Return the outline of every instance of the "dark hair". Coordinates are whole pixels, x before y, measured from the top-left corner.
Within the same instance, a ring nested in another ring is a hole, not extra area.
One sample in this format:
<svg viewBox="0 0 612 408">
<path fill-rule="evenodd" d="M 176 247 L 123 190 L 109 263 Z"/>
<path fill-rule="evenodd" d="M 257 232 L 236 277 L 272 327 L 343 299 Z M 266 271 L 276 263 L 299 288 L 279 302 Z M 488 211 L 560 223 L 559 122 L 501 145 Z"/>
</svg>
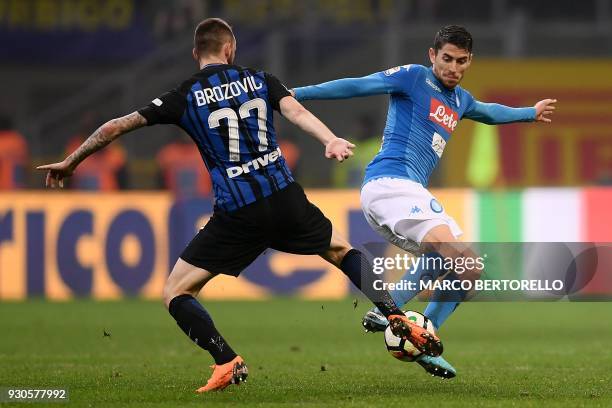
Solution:
<svg viewBox="0 0 612 408">
<path fill-rule="evenodd" d="M 434 49 L 436 52 L 442 48 L 445 44 L 450 43 L 461 49 L 463 49 L 471 53 L 472 52 L 473 40 L 471 34 L 463 26 L 453 25 L 449 25 L 441 28 L 436 34 L 434 40 Z"/>
<path fill-rule="evenodd" d="M 234 35 L 231 26 L 225 21 L 219 18 L 209 18 L 200 22 L 195 29 L 194 38 L 194 47 L 198 54 L 204 55 L 215 54 L 219 52 L 225 43 L 233 41 Z"/>
</svg>

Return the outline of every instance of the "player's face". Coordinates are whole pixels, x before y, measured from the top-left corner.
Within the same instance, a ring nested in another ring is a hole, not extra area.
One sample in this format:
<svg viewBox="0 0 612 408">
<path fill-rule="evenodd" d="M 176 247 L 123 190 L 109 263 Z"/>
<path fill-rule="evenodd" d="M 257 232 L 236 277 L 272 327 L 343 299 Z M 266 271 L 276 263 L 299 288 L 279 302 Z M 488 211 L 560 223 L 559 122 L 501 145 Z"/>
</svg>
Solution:
<svg viewBox="0 0 612 408">
<path fill-rule="evenodd" d="M 444 86 L 451 89 L 458 85 L 462 79 L 466 70 L 470 65 L 472 57 L 471 53 L 452 44 L 446 42 L 441 49 L 436 52 L 433 48 L 429 48 L 429 55 L 433 68 L 434 73 L 438 79 L 442 82 Z"/>
</svg>

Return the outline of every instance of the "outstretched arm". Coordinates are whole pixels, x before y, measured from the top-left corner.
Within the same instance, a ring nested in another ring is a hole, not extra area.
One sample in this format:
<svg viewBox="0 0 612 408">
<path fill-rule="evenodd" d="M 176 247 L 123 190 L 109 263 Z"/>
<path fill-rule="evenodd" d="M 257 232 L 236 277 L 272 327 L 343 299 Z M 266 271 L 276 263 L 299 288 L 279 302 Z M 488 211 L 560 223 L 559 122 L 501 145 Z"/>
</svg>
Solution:
<svg viewBox="0 0 612 408">
<path fill-rule="evenodd" d="M 285 118 L 320 141 L 326 147 L 325 156 L 330 159 L 335 158 L 341 162 L 353 155 L 352 149 L 356 146 L 344 139 L 336 137 L 330 129 L 315 116 L 305 108 L 291 96 L 286 96 L 280 100 L 280 111 Z"/>
<path fill-rule="evenodd" d="M 551 123 L 550 115 L 554 114 L 556 99 L 546 99 L 536 103 L 535 107 L 514 108 L 499 104 L 493 103 L 483 103 L 475 100 L 470 108 L 465 112 L 464 117 L 483 123 L 491 125 L 519 122 L 531 122 L 535 121 L 547 123 Z"/>
<path fill-rule="evenodd" d="M 298 101 L 320 99 L 342 99 L 392 93 L 393 89 L 378 72 L 361 78 L 347 78 L 335 80 L 315 85 L 292 89 L 292 93 Z"/>
<path fill-rule="evenodd" d="M 36 168 L 39 170 L 47 171 L 45 186 L 54 188 L 58 186 L 63 188 L 63 179 L 72 175 L 78 164 L 90 155 L 104 147 L 123 134 L 144 126 L 148 123 L 146 120 L 139 112 L 134 112 L 130 114 L 119 118 L 110 120 L 101 126 L 80 145 L 77 149 L 61 162 L 39 166 Z"/>
</svg>

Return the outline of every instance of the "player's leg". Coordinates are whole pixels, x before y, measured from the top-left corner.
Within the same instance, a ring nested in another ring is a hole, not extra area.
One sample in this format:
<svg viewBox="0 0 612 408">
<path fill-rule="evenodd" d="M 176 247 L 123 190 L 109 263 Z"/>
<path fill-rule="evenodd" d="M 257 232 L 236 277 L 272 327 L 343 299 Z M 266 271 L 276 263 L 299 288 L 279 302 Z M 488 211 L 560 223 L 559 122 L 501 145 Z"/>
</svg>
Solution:
<svg viewBox="0 0 612 408">
<path fill-rule="evenodd" d="M 427 232 L 431 226 L 437 225 L 441 221 L 429 220 L 401 220 L 395 223 L 395 232 L 384 226 L 379 226 L 371 220 L 368 220 L 371 226 L 376 230 L 388 241 L 400 248 L 411 252 L 415 250 L 417 238 Z M 398 291 L 390 292 L 398 306 L 402 306 L 419 292 L 420 281 L 436 279 L 445 272 L 442 267 L 442 263 L 434 261 L 441 256 L 433 251 L 423 257 L 417 268 L 408 271 L 402 279 L 414 282 L 416 286 L 415 291 Z M 414 360 L 432 375 L 448 379 L 456 376 L 456 369 L 441 356 L 435 357 L 423 354 Z M 380 313 L 376 307 L 367 312 L 363 319 L 362 323 L 366 331 L 384 331 L 389 324 L 385 316 Z"/>
<path fill-rule="evenodd" d="M 371 226 L 376 230 L 388 241 L 400 248 L 410 251 L 415 251 L 415 240 L 424 233 L 428 232 L 431 226 L 436 226 L 439 221 L 423 220 L 419 221 L 411 220 L 400 220 L 395 225 L 395 231 L 391 232 L 388 228 L 379 226 L 369 220 Z M 429 252 L 414 270 L 414 274 L 409 270 L 402 279 L 409 280 L 416 283 L 417 287 L 414 291 L 398 291 L 390 292 L 399 308 L 419 292 L 418 286 L 422 280 L 436 279 L 445 272 L 442 267 L 441 262 L 433 262 L 441 256 L 434 252 Z M 415 361 L 429 373 L 436 376 L 448 379 L 456 376 L 456 369 L 441 356 L 433 357 L 422 353 Z M 384 331 L 389 324 L 386 318 L 379 312 L 377 308 L 373 308 L 365 314 L 362 323 L 366 331 Z"/>
<path fill-rule="evenodd" d="M 435 254 L 445 260 L 449 259 L 456 260 L 460 258 L 468 259 L 476 259 L 476 254 L 467 244 L 457 240 L 456 235 L 449 224 L 440 222 L 436 220 L 430 220 L 433 224 L 425 225 L 427 230 L 420 242 L 420 246 L 424 252 Z M 433 293 L 432 298 L 424 313 L 432 322 L 436 328 L 439 328 L 455 309 L 461 301 L 465 300 L 470 292 L 464 290 L 452 291 L 445 291 L 437 288 Z M 446 273 L 444 280 L 469 280 L 473 281 L 479 279 L 482 270 L 474 267 L 465 269 L 463 273 L 459 275 L 453 271 L 447 271 L 440 269 L 427 270 L 425 274 L 429 274 L 429 279 L 436 279 Z M 413 221 L 407 220 L 398 223 L 395 228 L 398 234 L 411 237 Z"/>
<path fill-rule="evenodd" d="M 321 257 L 343 271 L 352 283 L 370 300 L 378 307 L 385 316 L 402 314 L 395 304 L 387 291 L 374 290 L 374 281 L 380 278 L 374 273 L 370 263 L 362 252 L 354 248 L 340 235 L 333 229 L 329 247 L 326 251 L 320 254 Z"/>
<path fill-rule="evenodd" d="M 166 283 L 164 290 L 164 299 L 167 307 L 179 326 L 196 344 L 210 353 L 215 361 L 213 374 L 206 385 L 196 391 L 201 392 L 222 389 L 233 383 L 238 383 L 246 378 L 246 366 L 242 358 L 235 353 L 216 328 L 208 312 L 195 298 L 205 284 L 218 274 L 237 276 L 266 248 L 265 241 L 262 237 L 263 231 L 260 224 L 261 214 L 261 207 L 266 202 L 260 202 L 231 212 L 215 211 L 206 225 L 200 230 L 183 251 L 175 265 Z"/>
<path fill-rule="evenodd" d="M 432 251 L 445 259 L 462 257 L 475 259 L 476 255 L 467 245 L 458 241 L 448 225 L 442 224 L 431 229 L 422 240 L 421 246 L 427 251 Z M 463 290 L 453 291 L 444 291 L 436 288 L 433 293 L 430 301 L 424 312 L 437 329 L 447 320 L 461 302 L 465 300 L 469 293 Z M 415 361 L 433 376 L 438 376 L 444 378 L 452 378 L 456 376 L 456 369 L 442 357 L 434 357 L 422 355 Z M 477 269 L 470 269 L 459 275 L 452 271 L 448 272 L 443 279 L 448 280 L 468 279 L 474 280 L 479 278 L 481 271 Z"/>
<path fill-rule="evenodd" d="M 185 334 L 200 347 L 208 351 L 218 365 L 224 364 L 234 359 L 236 354 L 223 338 L 217 330 L 209 314 L 196 298 L 203 286 L 215 276 L 211 273 L 203 269 L 190 264 L 179 257 L 165 284 L 163 294 L 164 302 L 170 313 Z"/>
<path fill-rule="evenodd" d="M 170 313 L 185 334 L 200 347 L 209 352 L 215 361 L 215 369 L 206 386 L 200 388 L 196 392 L 204 392 L 212 390 L 222 389 L 232 383 L 238 383 L 245 380 L 248 373 L 246 366 L 242 358 L 237 355 L 217 330 L 210 315 L 202 305 L 197 301 L 196 297 L 204 285 L 212 279 L 215 275 L 201 268 L 195 266 L 179 258 L 165 284 L 163 294 L 164 302 Z"/>
<path fill-rule="evenodd" d="M 457 240 L 448 225 L 438 225 L 429 231 L 422 240 L 422 246 L 428 250 L 437 252 L 445 259 L 455 259 L 459 258 L 476 259 L 477 256 L 473 250 L 466 244 Z M 457 290 L 445 291 L 437 288 L 433 293 L 430 301 L 424 312 L 424 313 L 432 322 L 436 328 L 439 328 L 457 308 L 459 304 L 467 298 L 470 292 L 465 290 Z M 480 278 L 482 270 L 475 267 L 473 268 L 468 268 L 461 274 L 451 271 L 443 278 L 446 280 L 467 280 L 474 281 Z"/>
<path fill-rule="evenodd" d="M 276 231 L 270 243 L 271 248 L 285 252 L 299 254 L 318 254 L 343 271 L 356 286 L 393 322 L 394 333 L 409 340 L 423 352 L 438 356 L 442 351 L 442 346 L 439 339 L 418 326 L 411 323 L 397 307 L 387 292 L 374 290 L 374 281 L 378 278 L 366 257 L 359 251 L 355 249 L 343 238 L 333 230 L 331 223 L 317 207 L 309 202 L 302 188 L 297 183 L 293 183 L 280 193 L 273 196 L 270 201 L 271 209 L 270 213 L 274 215 L 275 222 L 269 223 Z"/>
<path fill-rule="evenodd" d="M 402 279 L 414 283 L 414 290 L 399 290 L 391 292 L 393 299 L 400 307 L 413 298 L 420 290 L 422 280 L 436 279 L 445 272 L 435 261 L 441 256 L 436 250 L 421 244 L 428 233 L 444 226 L 448 232 L 449 238 L 455 241 L 455 237 L 461 235 L 461 230 L 452 218 L 447 215 L 441 205 L 430 192 L 418 183 L 407 180 L 395 179 L 377 179 L 366 184 L 361 191 L 361 201 L 363 212 L 370 226 L 382 236 L 385 240 L 406 251 L 419 254 L 427 254 L 415 268 L 406 272 Z M 371 310 L 364 317 L 363 323 L 366 330 L 373 331 L 385 330 L 385 321 L 376 310 Z M 438 237 L 442 239 L 447 237 Z"/>
<path fill-rule="evenodd" d="M 389 316 L 400 312 L 386 291 L 373 291 L 373 284 L 375 277 L 372 268 L 363 254 L 354 248 L 333 229 L 331 222 L 317 207 L 308 200 L 301 186 L 297 182 L 292 184 L 271 198 L 271 214 L 275 214 L 275 222 L 276 233 L 269 247 L 284 252 L 298 254 L 315 254 L 319 255 L 343 271 L 349 278 L 367 297 L 380 306 L 381 310 Z"/>
<path fill-rule="evenodd" d="M 405 289 L 406 290 L 398 289 L 389 292 L 396 303 L 400 308 L 414 298 L 414 297 L 421 292 L 422 282 L 426 282 L 438 279 L 445 271 L 437 266 L 440 255 L 435 252 L 429 252 L 421 255 L 418 263 L 415 263 L 413 267 L 408 269 L 400 279 L 400 281 L 407 282 L 413 282 L 413 290 Z"/>
<path fill-rule="evenodd" d="M 421 184 L 408 180 L 383 178 L 370 181 L 361 190 L 361 204 L 364 215 L 369 225 L 388 242 L 407 252 L 414 254 L 421 254 L 420 239 L 434 226 L 452 220 L 447 216 L 435 198 Z M 432 264 L 437 255 L 432 253 L 427 255 L 416 267 L 407 270 L 401 280 L 409 282 L 405 287 L 413 288 L 406 290 L 396 290 L 389 292 L 397 305 L 401 307 L 413 298 L 420 290 L 420 284 L 421 280 L 436 279 L 441 271 L 427 267 Z M 368 331 L 384 331 L 388 324 L 387 319 L 375 308 L 367 312 L 362 321 L 363 327 Z"/>
<path fill-rule="evenodd" d="M 433 251 L 422 255 L 421 260 L 412 267 L 407 270 L 404 275 L 400 278 L 400 282 L 405 282 L 404 289 L 397 289 L 389 291 L 389 293 L 396 304 L 400 308 L 402 307 L 421 292 L 421 283 L 437 279 L 446 272 L 438 266 L 439 262 L 435 261 L 441 256 Z M 373 332 L 384 331 L 388 325 L 388 321 L 376 307 L 367 312 L 362 321 L 362 324 L 366 332 Z"/>
<path fill-rule="evenodd" d="M 421 327 L 409 321 L 397 306 L 387 291 L 375 289 L 375 281 L 381 278 L 374 273 L 371 265 L 363 253 L 353 247 L 342 237 L 333 230 L 329 249 L 321 254 L 322 257 L 343 271 L 351 281 L 383 314 L 388 320 L 392 330 L 395 334 L 408 340 L 424 353 L 428 355 L 437 356 L 443 352 L 442 344 L 438 337 L 428 332 Z"/>
</svg>

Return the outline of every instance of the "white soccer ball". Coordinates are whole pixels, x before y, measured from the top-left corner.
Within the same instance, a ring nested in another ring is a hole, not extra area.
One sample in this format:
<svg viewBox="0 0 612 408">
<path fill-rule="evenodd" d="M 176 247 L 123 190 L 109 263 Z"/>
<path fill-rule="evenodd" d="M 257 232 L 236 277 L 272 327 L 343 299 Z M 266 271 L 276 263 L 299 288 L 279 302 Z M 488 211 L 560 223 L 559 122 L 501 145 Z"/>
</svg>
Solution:
<svg viewBox="0 0 612 408">
<path fill-rule="evenodd" d="M 384 334 L 385 344 L 387 349 L 391 355 L 399 360 L 407 362 L 411 362 L 421 355 L 422 353 L 408 341 L 394 335 L 388 325 Z M 424 328 L 431 333 L 435 335 L 435 330 L 433 324 L 427 317 L 420 313 L 415 311 L 406 311 L 404 313 L 411 322 Z"/>
</svg>

